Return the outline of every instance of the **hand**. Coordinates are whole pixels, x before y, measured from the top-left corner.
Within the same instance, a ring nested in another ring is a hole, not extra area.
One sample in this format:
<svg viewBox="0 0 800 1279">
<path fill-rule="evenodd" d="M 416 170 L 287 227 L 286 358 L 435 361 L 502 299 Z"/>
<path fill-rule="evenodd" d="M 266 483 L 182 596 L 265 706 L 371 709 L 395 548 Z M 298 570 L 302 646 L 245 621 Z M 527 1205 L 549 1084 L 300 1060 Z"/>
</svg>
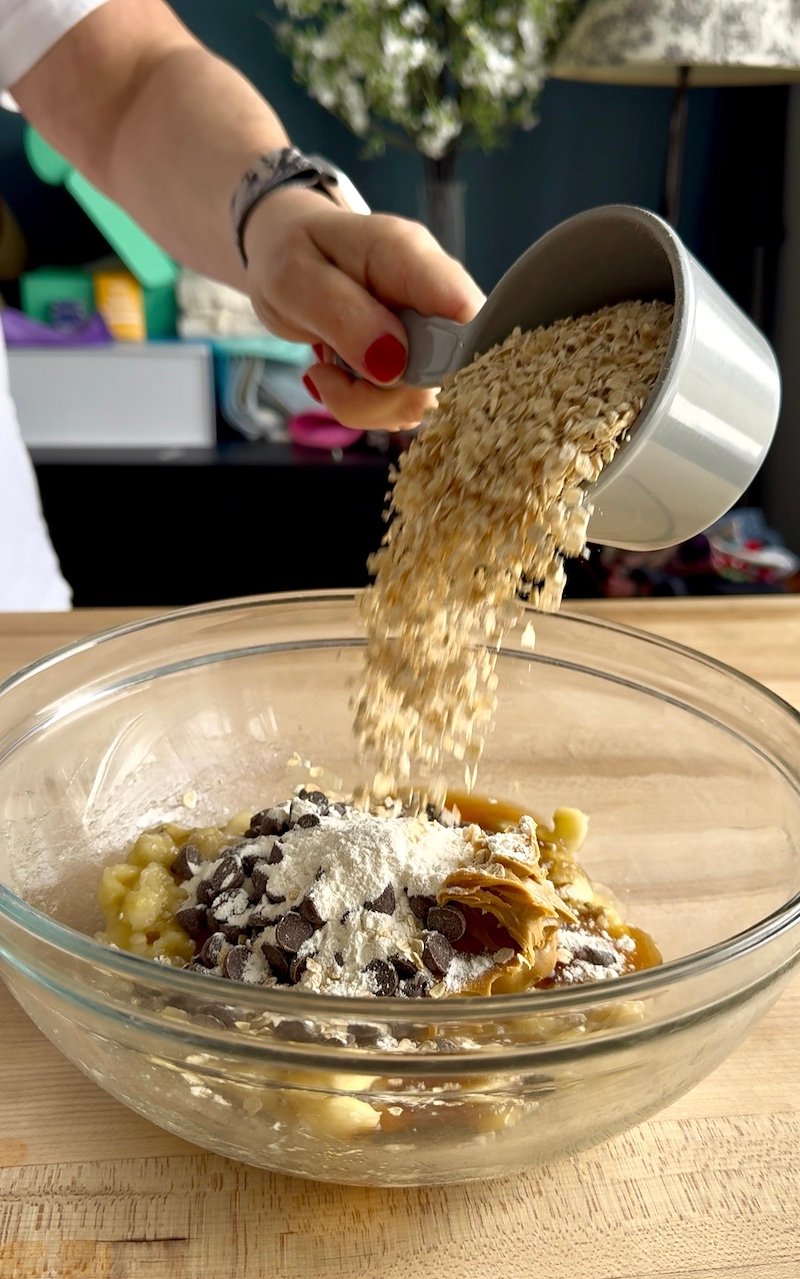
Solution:
<svg viewBox="0 0 800 1279">
<path fill-rule="evenodd" d="M 283 339 L 311 344 L 321 361 L 307 372 L 306 386 L 339 422 L 354 428 L 395 430 L 415 427 L 436 396 L 432 390 L 393 385 L 401 377 L 407 361 L 407 338 L 395 311 L 407 307 L 426 315 L 439 315 L 462 323 L 474 318 L 485 297 L 465 270 L 446 254 L 426 229 L 412 221 L 381 214 L 361 215 L 342 210 L 320 193 L 302 189 L 285 189 L 269 195 L 253 210 L 245 230 L 249 291 L 255 310 L 270 331 Z M 331 362 L 334 351 L 365 380 L 355 378 Z"/>
</svg>

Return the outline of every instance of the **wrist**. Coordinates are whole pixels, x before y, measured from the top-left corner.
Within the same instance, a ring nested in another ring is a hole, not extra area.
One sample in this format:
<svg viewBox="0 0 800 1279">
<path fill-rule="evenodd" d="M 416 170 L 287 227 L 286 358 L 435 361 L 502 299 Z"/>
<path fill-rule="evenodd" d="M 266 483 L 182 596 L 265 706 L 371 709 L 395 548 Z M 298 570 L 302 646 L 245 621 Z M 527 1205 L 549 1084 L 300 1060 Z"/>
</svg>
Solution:
<svg viewBox="0 0 800 1279">
<path fill-rule="evenodd" d="M 335 199 L 336 179 L 294 147 L 284 147 L 261 155 L 250 165 L 235 188 L 231 201 L 230 213 L 233 238 L 244 266 L 248 264 L 246 235 L 249 224 L 256 210 L 282 193 L 301 190 L 310 191 L 331 199 Z"/>
<path fill-rule="evenodd" d="M 323 193 L 312 189 L 288 187 L 274 192 L 255 206 L 247 220 L 242 237 L 243 260 L 246 272 L 257 263 L 263 263 L 265 253 L 272 259 L 285 250 L 286 237 L 291 233 L 295 234 L 317 216 L 336 211 L 331 202 Z"/>
</svg>

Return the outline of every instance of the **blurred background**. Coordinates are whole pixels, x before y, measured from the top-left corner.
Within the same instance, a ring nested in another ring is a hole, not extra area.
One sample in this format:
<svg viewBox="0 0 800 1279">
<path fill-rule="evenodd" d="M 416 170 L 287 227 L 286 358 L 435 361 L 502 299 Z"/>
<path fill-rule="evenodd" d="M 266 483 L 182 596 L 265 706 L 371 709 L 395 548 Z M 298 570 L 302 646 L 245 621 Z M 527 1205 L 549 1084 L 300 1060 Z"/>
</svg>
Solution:
<svg viewBox="0 0 800 1279">
<path fill-rule="evenodd" d="M 267 340 L 238 299 L 178 270 L 162 279 L 157 262 L 69 188 L 17 115 L 0 111 L 0 288 L 6 308 L 12 387 L 36 468 L 50 530 L 77 605 L 175 605 L 252 592 L 363 584 L 366 557 L 379 540 L 388 466 L 402 441 L 384 436 L 330 436 L 312 419 L 299 382 L 306 355 Z M 419 151 L 389 146 L 383 155 L 365 157 L 363 142 L 294 79 L 290 57 L 277 46 L 274 23 L 281 15 L 252 0 L 175 0 L 174 8 L 200 39 L 247 74 L 277 108 L 295 144 L 343 167 L 373 209 L 446 220 L 437 224 L 486 291 L 531 242 L 562 219 L 594 205 L 624 201 L 671 213 L 687 246 L 765 331 L 779 353 L 785 398 L 776 442 L 737 519 L 711 537 L 646 560 L 597 552 L 570 572 L 571 595 L 717 593 L 800 590 L 794 552 L 800 552 L 800 502 L 797 497 L 800 402 L 800 90 L 792 49 L 800 55 L 800 37 L 787 27 L 781 63 L 753 76 L 734 68 L 711 84 L 680 70 L 689 55 L 663 49 L 660 67 L 631 68 L 630 17 L 649 9 L 645 2 L 610 4 L 626 19 L 619 49 L 596 68 L 580 67 L 580 52 L 544 84 L 535 128 L 512 128 L 503 146 L 459 152 L 457 170 L 425 163 Z M 97 308 L 115 343 L 76 342 L 75 332 Z M 431 173 L 457 184 L 455 209 L 432 210 Z M 12 324 L 11 311 L 55 331 L 51 342 Z M 672 191 L 664 178 L 671 133 Z M 770 4 L 749 7 L 760 24 Z M 783 18 L 797 7 L 780 4 Z"/>
</svg>

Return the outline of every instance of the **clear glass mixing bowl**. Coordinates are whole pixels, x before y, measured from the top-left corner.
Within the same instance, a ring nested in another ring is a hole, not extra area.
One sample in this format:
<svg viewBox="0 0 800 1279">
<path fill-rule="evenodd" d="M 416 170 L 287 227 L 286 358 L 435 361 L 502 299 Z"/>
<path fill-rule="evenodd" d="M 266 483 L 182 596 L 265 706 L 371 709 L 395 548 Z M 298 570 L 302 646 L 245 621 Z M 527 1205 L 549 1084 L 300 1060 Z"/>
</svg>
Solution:
<svg viewBox="0 0 800 1279">
<path fill-rule="evenodd" d="M 141 829 L 167 819 L 194 826 L 286 795 L 299 780 L 297 760 L 311 760 L 352 787 L 365 776 L 352 740 L 349 695 L 360 664 L 362 643 L 355 595 L 343 592 L 253 599 L 191 609 L 106 633 L 50 656 L 10 678 L 0 689 L 0 964 L 11 992 L 48 1038 L 103 1088 L 156 1123 L 206 1148 L 268 1168 L 318 1178 L 365 1184 L 424 1184 L 503 1175 L 584 1148 L 644 1119 L 690 1088 L 726 1056 L 778 996 L 800 954 L 800 720 L 791 708 L 744 676 L 676 645 L 608 624 L 570 616 L 534 616 L 538 645 L 533 656 L 512 633 L 499 660 L 500 704 L 478 787 L 548 817 L 556 805 L 577 805 L 592 818 L 582 860 L 592 876 L 616 889 L 629 919 L 653 933 L 665 956 L 665 966 L 601 985 L 479 1000 L 336 1000 L 289 988 L 269 991 L 186 973 L 104 947 L 94 941 L 98 874 Z"/>
</svg>

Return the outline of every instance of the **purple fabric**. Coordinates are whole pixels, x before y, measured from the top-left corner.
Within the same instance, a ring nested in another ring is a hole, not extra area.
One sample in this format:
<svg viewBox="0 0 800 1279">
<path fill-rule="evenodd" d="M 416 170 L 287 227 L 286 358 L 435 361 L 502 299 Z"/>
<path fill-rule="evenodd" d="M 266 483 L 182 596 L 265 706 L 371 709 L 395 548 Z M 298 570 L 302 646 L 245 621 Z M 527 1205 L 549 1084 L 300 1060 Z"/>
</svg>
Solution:
<svg viewBox="0 0 800 1279">
<path fill-rule="evenodd" d="M 75 347 L 92 346 L 111 343 L 113 339 L 100 315 L 95 313 L 82 324 L 72 329 L 54 329 L 31 318 L 18 310 L 6 307 L 0 310 L 0 319 L 7 346 L 44 346 Z"/>
</svg>

